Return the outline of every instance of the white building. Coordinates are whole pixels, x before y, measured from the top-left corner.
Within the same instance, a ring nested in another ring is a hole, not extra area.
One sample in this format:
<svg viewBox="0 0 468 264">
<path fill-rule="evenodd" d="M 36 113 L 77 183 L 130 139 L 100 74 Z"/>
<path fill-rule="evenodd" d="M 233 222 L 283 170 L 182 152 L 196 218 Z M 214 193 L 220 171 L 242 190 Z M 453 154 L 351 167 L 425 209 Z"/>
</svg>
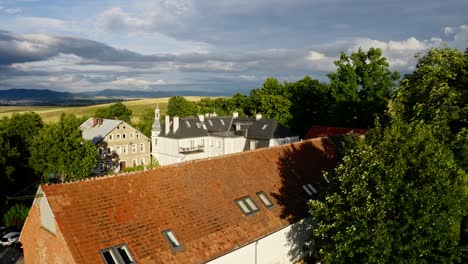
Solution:
<svg viewBox="0 0 468 264">
<path fill-rule="evenodd" d="M 231 117 L 221 117 L 214 114 L 182 118 L 165 116 L 165 123 L 162 127 L 160 120 L 160 110 L 156 107 L 155 114 L 155 120 L 152 127 L 152 154 L 158 161 L 160 165 L 165 165 L 203 158 L 215 157 L 259 148 L 276 146 L 299 141 L 299 137 L 293 134 L 286 128 L 273 119 L 262 118 L 261 114 L 257 114 L 255 118 L 247 117 L 239 117 L 236 111 Z"/>
</svg>

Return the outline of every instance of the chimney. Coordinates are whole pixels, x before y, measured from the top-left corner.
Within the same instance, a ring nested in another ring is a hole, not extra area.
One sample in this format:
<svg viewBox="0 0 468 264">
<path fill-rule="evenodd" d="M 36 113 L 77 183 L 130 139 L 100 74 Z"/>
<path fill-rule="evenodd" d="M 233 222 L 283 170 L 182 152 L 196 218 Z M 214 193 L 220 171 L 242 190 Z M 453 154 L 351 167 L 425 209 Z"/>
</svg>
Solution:
<svg viewBox="0 0 468 264">
<path fill-rule="evenodd" d="M 102 125 L 103 123 L 103 118 L 99 118 L 99 125 Z"/>
<path fill-rule="evenodd" d="M 236 118 L 238 117 L 238 112 L 236 111 L 234 112 L 233 113 L 233 117 Z"/>
<path fill-rule="evenodd" d="M 262 117 L 263 116 L 259 113 L 257 113 L 255 117 L 256 120 L 260 120 Z"/>
<path fill-rule="evenodd" d="M 200 115 L 198 116 L 200 121 L 200 122 L 204 122 L 204 115 Z"/>
<path fill-rule="evenodd" d="M 169 115 L 165 115 L 165 135 L 168 135 L 170 130 L 170 117 Z"/>
<path fill-rule="evenodd" d="M 178 116 L 174 116 L 173 119 L 173 133 L 176 133 L 179 127 L 179 118 Z"/>
<path fill-rule="evenodd" d="M 93 117 L 93 122 L 92 127 L 95 127 L 96 126 L 98 122 L 98 118 L 97 117 Z"/>
</svg>

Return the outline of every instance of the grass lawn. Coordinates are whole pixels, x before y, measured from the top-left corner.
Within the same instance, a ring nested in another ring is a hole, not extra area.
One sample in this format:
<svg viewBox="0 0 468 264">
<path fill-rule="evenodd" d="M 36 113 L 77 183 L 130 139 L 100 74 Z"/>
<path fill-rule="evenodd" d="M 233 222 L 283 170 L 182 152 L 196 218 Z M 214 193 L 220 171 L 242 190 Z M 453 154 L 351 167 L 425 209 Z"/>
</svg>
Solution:
<svg viewBox="0 0 468 264">
<path fill-rule="evenodd" d="M 4 116 L 9 116 L 14 113 L 35 112 L 40 115 L 44 122 L 53 122 L 58 121 L 62 113 L 72 113 L 79 117 L 91 117 L 98 108 L 107 107 L 111 105 L 112 103 L 105 104 L 79 107 L 64 107 L 42 106 L 0 106 L 0 118 Z M 132 122 L 137 123 L 144 110 L 149 108 L 154 110 L 157 104 L 161 110 L 161 114 L 163 115 L 167 112 L 168 97 L 164 98 L 159 98 L 143 99 L 121 102 L 134 112 L 133 113 Z M 198 101 L 203 97 L 193 96 L 186 97 L 186 99 L 190 101 Z"/>
</svg>

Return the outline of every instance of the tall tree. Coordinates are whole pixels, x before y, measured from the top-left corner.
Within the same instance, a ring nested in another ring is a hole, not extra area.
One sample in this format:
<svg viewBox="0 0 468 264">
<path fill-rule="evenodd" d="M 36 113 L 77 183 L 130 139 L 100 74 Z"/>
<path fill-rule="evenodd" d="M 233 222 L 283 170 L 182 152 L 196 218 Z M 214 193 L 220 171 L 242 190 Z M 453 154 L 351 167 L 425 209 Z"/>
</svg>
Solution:
<svg viewBox="0 0 468 264">
<path fill-rule="evenodd" d="M 82 133 L 79 127 L 81 123 L 73 114 L 62 114 L 58 123 L 47 124 L 44 128 L 40 130 L 38 135 L 34 139 L 31 146 L 31 157 L 29 161 L 32 168 L 39 174 L 43 176 L 47 179 L 54 177 L 62 181 L 82 179 L 90 175 L 92 168 L 96 167 L 96 162 L 97 150 L 90 140 L 83 140 Z"/>
<path fill-rule="evenodd" d="M 169 99 L 168 103 L 168 107 L 167 114 L 171 116 L 187 117 L 188 116 L 196 116 L 197 114 L 197 107 L 195 103 L 189 101 L 183 97 L 179 96 L 174 96 Z"/>
<path fill-rule="evenodd" d="M 102 108 L 97 109 L 94 115 L 96 117 L 104 118 L 117 119 L 122 120 L 128 123 L 131 123 L 132 111 L 127 108 L 123 103 L 119 102 L 113 104 L 108 107 Z"/>
<path fill-rule="evenodd" d="M 266 117 L 274 119 L 284 125 L 289 127 L 292 116 L 290 111 L 291 103 L 290 98 L 290 94 L 286 87 L 281 84 L 277 79 L 273 78 L 267 78 L 262 87 L 258 89 L 253 89 L 250 95 L 251 99 L 257 113 L 260 113 Z"/>
<path fill-rule="evenodd" d="M 329 76 L 332 94 L 336 100 L 335 117 L 337 124 L 353 127 L 370 127 L 374 124 L 375 116 L 383 118 L 391 95 L 392 89 L 396 86 L 396 82 L 399 78 L 399 73 L 390 71 L 388 61 L 383 57 L 380 49 L 372 48 L 369 51 L 365 52 L 360 49 L 356 52 L 349 54 L 341 53 L 340 59 L 334 62 L 337 67 L 337 71 L 329 74 Z"/>
<path fill-rule="evenodd" d="M 464 191 L 466 176 L 456 163 L 450 150 L 433 135 L 431 129 L 423 124 L 414 124 L 408 125 L 396 120 L 389 128 L 372 130 L 365 141 L 359 141 L 347 153 L 331 178 L 334 189 L 321 200 L 310 201 L 310 211 L 316 223 L 313 233 L 315 253 L 322 263 L 452 263 L 459 260 L 460 253 L 459 240 L 460 221 L 466 198 Z"/>
</svg>

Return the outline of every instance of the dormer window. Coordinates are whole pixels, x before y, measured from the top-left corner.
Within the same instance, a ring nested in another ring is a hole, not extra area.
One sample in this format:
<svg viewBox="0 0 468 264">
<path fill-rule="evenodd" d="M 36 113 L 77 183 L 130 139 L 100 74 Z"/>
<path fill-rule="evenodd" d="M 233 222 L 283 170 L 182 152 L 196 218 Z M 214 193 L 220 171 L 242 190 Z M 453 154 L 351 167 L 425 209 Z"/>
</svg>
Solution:
<svg viewBox="0 0 468 264">
<path fill-rule="evenodd" d="M 109 264 L 129 264 L 136 263 L 131 253 L 126 244 L 124 244 L 117 246 L 108 248 L 100 251 L 102 257 L 104 261 L 104 263 Z"/>
<path fill-rule="evenodd" d="M 189 128 L 191 127 L 189 122 L 187 121 L 185 121 L 186 126 Z"/>
<path fill-rule="evenodd" d="M 213 124 L 211 120 L 209 118 L 208 123 L 211 125 L 209 126 L 213 126 Z"/>
<path fill-rule="evenodd" d="M 257 206 L 250 197 L 251 196 L 246 196 L 239 199 L 235 200 L 236 203 L 241 210 L 245 215 L 249 215 L 260 210 L 258 208 Z"/>
<path fill-rule="evenodd" d="M 314 195 L 312 194 L 317 194 L 318 192 L 315 187 L 311 184 L 306 184 L 308 185 L 303 185 L 302 187 L 306 193 L 310 196 Z"/>
<path fill-rule="evenodd" d="M 265 130 L 268 126 L 268 124 L 264 124 L 262 128 L 262 130 Z"/>
<path fill-rule="evenodd" d="M 175 251 L 179 251 L 183 249 L 183 248 L 171 229 L 170 229 L 162 232 L 164 236 L 173 250 Z"/>
</svg>

